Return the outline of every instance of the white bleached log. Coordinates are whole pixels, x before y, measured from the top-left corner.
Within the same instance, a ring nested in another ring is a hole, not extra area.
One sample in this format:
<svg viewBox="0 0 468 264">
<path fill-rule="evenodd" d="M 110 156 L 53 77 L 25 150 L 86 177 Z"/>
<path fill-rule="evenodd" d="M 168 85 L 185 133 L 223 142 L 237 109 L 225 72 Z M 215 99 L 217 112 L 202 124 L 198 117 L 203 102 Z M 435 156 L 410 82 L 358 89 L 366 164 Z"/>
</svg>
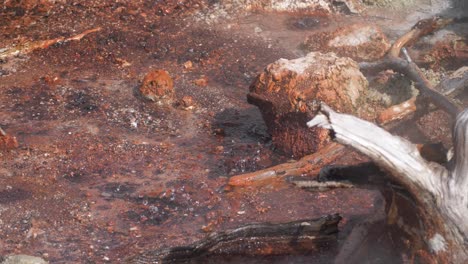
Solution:
<svg viewBox="0 0 468 264">
<path fill-rule="evenodd" d="M 390 172 L 392 176 L 404 186 L 415 198 L 426 221 L 431 226 L 425 235 L 426 243 L 433 254 L 441 260 L 453 263 L 467 263 L 468 259 L 468 222 L 466 218 L 468 214 L 468 157 L 467 153 L 468 147 L 468 109 L 458 115 L 454 131 L 454 140 L 455 154 L 448 169 L 438 164 L 429 162 L 422 158 L 415 146 L 405 139 L 393 135 L 374 124 L 350 115 L 337 113 L 323 103 L 318 115 L 306 124 L 310 127 L 318 126 L 331 130 L 335 140 L 340 143 L 354 148 L 370 158 L 376 163 Z"/>
</svg>

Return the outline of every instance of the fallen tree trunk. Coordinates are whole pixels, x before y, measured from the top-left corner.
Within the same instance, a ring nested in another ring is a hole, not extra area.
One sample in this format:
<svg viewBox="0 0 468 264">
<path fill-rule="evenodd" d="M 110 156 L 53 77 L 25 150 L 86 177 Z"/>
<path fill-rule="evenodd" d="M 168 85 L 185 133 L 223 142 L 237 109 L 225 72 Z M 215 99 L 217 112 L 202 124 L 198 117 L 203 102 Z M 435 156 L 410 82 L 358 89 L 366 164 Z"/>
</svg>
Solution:
<svg viewBox="0 0 468 264">
<path fill-rule="evenodd" d="M 298 161 L 280 164 L 269 168 L 249 173 L 234 176 L 229 179 L 228 185 L 232 187 L 260 186 L 281 184 L 285 183 L 284 179 L 287 177 L 301 176 L 306 175 L 318 175 L 322 168 L 346 153 L 343 146 L 335 143 L 331 143 L 315 153 L 305 156 Z"/>
<path fill-rule="evenodd" d="M 334 138 L 338 142 L 352 147 L 370 158 L 381 167 L 389 171 L 394 178 L 412 194 L 418 207 L 419 214 L 424 225 L 421 235 L 429 250 L 440 263 L 466 263 L 468 259 L 468 250 L 466 242 L 468 238 L 468 222 L 465 218 L 468 214 L 468 156 L 468 109 L 458 115 L 454 131 L 454 140 L 455 154 L 449 169 L 435 163 L 431 163 L 422 158 L 416 147 L 405 139 L 392 135 L 383 129 L 371 123 L 349 115 L 337 113 L 323 103 L 318 115 L 306 124 L 310 127 L 317 126 L 331 130 Z"/>
<path fill-rule="evenodd" d="M 317 219 L 307 220 L 301 220 L 292 222 L 277 224 L 263 223 L 246 225 L 238 228 L 213 234 L 188 246 L 182 246 L 145 252 L 127 260 L 126 263 L 195 263 L 206 263 L 202 258 L 210 258 L 217 255 L 226 256 L 233 256 L 237 255 L 246 256 L 309 254 L 319 250 L 324 247 L 328 247 L 336 242 L 336 235 L 338 231 L 338 223 L 342 220 L 340 216 L 336 214 Z"/>
</svg>

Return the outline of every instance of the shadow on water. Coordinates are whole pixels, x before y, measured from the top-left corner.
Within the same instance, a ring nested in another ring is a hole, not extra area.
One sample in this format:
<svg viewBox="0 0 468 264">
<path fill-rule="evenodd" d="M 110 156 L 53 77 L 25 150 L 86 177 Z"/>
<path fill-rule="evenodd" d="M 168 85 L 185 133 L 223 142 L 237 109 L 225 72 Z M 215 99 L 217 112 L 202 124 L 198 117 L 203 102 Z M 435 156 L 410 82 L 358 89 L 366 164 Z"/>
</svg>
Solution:
<svg viewBox="0 0 468 264">
<path fill-rule="evenodd" d="M 372 162 L 368 162 L 352 166 L 330 166 L 323 168 L 319 176 L 319 181 L 344 181 L 353 183 L 357 188 L 364 188 L 377 189 L 382 195 L 384 200 L 380 203 L 375 204 L 375 206 L 384 208 L 384 214 L 356 216 L 349 220 L 340 232 L 340 247 L 339 252 L 334 258 L 334 263 L 403 263 L 411 259 L 418 263 L 418 256 L 415 256 L 415 252 L 424 248 L 424 241 L 420 234 L 424 227 L 419 214 L 420 210 L 416 206 L 414 197 L 399 184 L 391 179 L 388 175 Z"/>
<path fill-rule="evenodd" d="M 285 159 L 273 150 L 271 143 L 271 139 L 261 115 L 257 107 L 252 106 L 243 109 L 237 108 L 228 108 L 223 111 L 216 114 L 212 126 L 212 131 L 218 138 L 221 144 L 218 149 L 218 154 L 223 156 L 216 169 L 211 172 L 210 176 L 213 177 L 221 175 L 235 175 L 259 170 L 276 164 Z"/>
</svg>

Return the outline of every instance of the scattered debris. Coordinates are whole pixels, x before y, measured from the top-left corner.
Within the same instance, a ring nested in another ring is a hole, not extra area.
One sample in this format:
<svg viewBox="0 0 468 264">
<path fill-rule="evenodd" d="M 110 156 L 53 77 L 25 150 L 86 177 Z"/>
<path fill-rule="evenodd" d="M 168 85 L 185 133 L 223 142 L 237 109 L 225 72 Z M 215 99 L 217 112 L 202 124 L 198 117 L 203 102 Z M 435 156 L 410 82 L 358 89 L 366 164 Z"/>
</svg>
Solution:
<svg viewBox="0 0 468 264">
<path fill-rule="evenodd" d="M 124 68 L 127 67 L 131 66 L 132 64 L 126 60 L 124 59 L 119 58 L 115 58 L 115 60 L 120 66 Z"/>
<path fill-rule="evenodd" d="M 386 55 L 382 60 L 375 62 L 363 62 L 359 64 L 362 71 L 372 71 L 377 72 L 389 69 L 402 73 L 409 79 L 415 83 L 415 88 L 418 89 L 419 93 L 424 100 L 428 100 L 435 105 L 449 114 L 454 119 L 460 111 L 459 107 L 448 98 L 433 88 L 431 83 L 427 79 L 417 64 L 410 59 L 408 53 L 405 53 L 407 58 L 405 59 L 400 58 L 400 53 L 404 50 L 406 45 L 411 45 L 420 38 L 444 27 L 453 22 L 453 19 L 435 17 L 422 20 L 415 25 L 406 33 L 395 41 Z M 400 119 L 416 110 L 416 107 L 413 107 L 415 101 L 411 99 L 406 102 L 402 103 L 402 107 L 398 106 L 392 107 L 388 111 L 390 115 L 394 113 L 396 118 Z M 379 120 L 389 120 L 385 115 Z M 427 107 L 428 103 L 423 105 Z"/>
<path fill-rule="evenodd" d="M 260 112 L 245 100 L 246 89 L 265 66 L 281 58 L 292 59 L 302 53 L 299 46 L 304 37 L 319 31 L 331 31 L 350 24 L 376 24 L 391 35 L 403 30 L 397 15 L 381 10 L 369 10 L 369 14 L 345 16 L 336 13 L 350 14 L 340 0 L 321 0 L 331 10 L 267 11 L 257 1 L 260 12 L 248 12 L 244 0 L 117 1 L 89 0 L 72 1 L 58 0 L 5 1 L 0 17 L 0 47 L 14 48 L 13 44 L 68 37 L 99 26 L 103 31 L 92 33 L 79 41 L 57 42 L 46 48 L 0 60 L 0 120 L 8 135 L 17 137 L 22 147 L 10 152 L 1 151 L 0 182 L 0 226 L 4 239 L 0 241 L 0 254 L 26 253 L 36 255 L 54 263 L 103 262 L 122 263 L 125 258 L 161 248 L 172 248 L 206 238 L 205 232 L 219 232 L 254 222 L 288 222 L 294 219 L 311 219 L 339 211 L 345 219 L 341 224 L 343 239 L 355 225 L 361 225 L 361 231 L 377 234 L 357 246 L 355 252 L 382 252 L 375 261 L 359 258 L 354 262 L 376 263 L 384 259 L 396 263 L 411 262 L 414 258 L 408 253 L 420 244 L 399 236 L 400 226 L 390 226 L 385 222 L 372 231 L 361 221 L 369 215 L 378 215 L 384 218 L 388 197 L 372 187 L 340 188 L 321 193 L 295 188 L 289 181 L 315 179 L 321 167 L 331 164 L 354 165 L 367 158 L 332 142 L 311 156 L 281 164 L 291 158 L 275 150 Z M 152 69 L 167 70 L 176 84 L 173 99 L 179 109 L 195 107 L 196 112 L 176 110 L 147 102 L 139 90 L 143 77 Z M 246 257 L 235 263 L 296 262 L 333 261 L 339 249 L 333 245 L 310 255 L 271 256 L 282 252 L 273 246 L 264 248 L 262 257 Z M 404 136 L 413 137 L 425 133 L 436 136 L 424 140 L 449 141 L 446 119 L 436 115 L 424 123 L 405 123 Z M 223 191 L 232 174 L 257 171 L 243 177 L 232 176 L 232 182 L 245 183 L 244 187 L 230 186 L 232 192 Z M 218 22 L 208 25 L 196 19 L 197 12 L 211 12 L 204 18 Z M 419 220 L 418 216 L 402 214 L 395 218 L 397 222 Z M 359 101 L 357 112 L 375 114 L 381 111 L 358 110 L 366 103 Z M 51 4 L 44 13 L 39 11 L 41 3 Z M 241 242 L 232 246 L 243 255 Z M 387 107 L 408 99 L 392 100 Z M 467 101 L 464 92 L 455 99 Z M 410 52 L 419 50 L 420 41 Z M 394 76 L 406 77 L 394 71 Z M 430 51 L 433 43 L 425 46 Z M 198 84 L 193 81 L 205 78 Z"/>
<path fill-rule="evenodd" d="M 468 88 L 468 66 L 463 66 L 454 72 L 449 76 L 441 81 L 434 89 L 438 90 L 439 91 L 443 94 L 448 96 L 449 95 L 453 97 L 459 94 Z"/>
<path fill-rule="evenodd" d="M 236 0 L 223 0 L 218 2 L 205 9 L 201 9 L 195 17 L 197 20 L 206 22 L 208 24 L 215 24 L 221 19 L 232 19 L 234 13 L 260 12 L 281 13 L 285 13 L 307 15 L 315 15 L 326 16 L 332 14 L 343 13 L 348 14 L 352 13 L 354 14 L 361 13 L 365 8 L 359 0 L 310 0 L 306 1 L 300 0 L 244 0 L 240 1 Z"/>
<path fill-rule="evenodd" d="M 14 1 L 8 0 L 3 2 L 2 7 L 4 9 L 7 11 L 14 10 L 19 14 L 28 14 L 32 13 L 33 14 L 37 12 L 40 13 L 45 13 L 49 12 L 55 3 L 60 1 L 54 0 L 34 0 L 18 1 Z"/>
<path fill-rule="evenodd" d="M 326 0 L 312 0 L 308 1 L 296 0 L 264 0 L 260 1 L 256 0 L 246 0 L 245 7 L 250 10 L 263 10 L 267 11 L 288 12 L 313 13 L 322 13 L 326 14 L 336 12 L 346 11 L 352 13 L 359 13 L 363 10 L 363 6 L 359 1 L 355 0 L 340 0 L 336 1 Z M 342 10 L 343 5 L 347 10 Z"/>
</svg>

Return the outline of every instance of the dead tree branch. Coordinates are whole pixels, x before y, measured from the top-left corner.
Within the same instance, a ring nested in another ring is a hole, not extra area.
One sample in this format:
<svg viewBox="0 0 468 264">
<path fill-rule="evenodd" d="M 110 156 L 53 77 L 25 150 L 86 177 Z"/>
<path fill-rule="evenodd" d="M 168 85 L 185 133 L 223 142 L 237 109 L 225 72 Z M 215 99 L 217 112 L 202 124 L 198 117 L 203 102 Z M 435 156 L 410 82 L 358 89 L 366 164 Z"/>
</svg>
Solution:
<svg viewBox="0 0 468 264">
<path fill-rule="evenodd" d="M 93 29 L 87 30 L 81 33 L 71 37 L 65 38 L 66 37 L 61 37 L 53 39 L 36 41 L 28 42 L 12 47 L 0 49 L 0 59 L 5 59 L 16 56 L 20 55 L 24 55 L 32 52 L 39 49 L 45 49 L 55 44 L 60 43 L 64 43 L 72 41 L 78 41 L 87 35 L 91 33 L 100 31 L 102 29 L 98 27 Z"/>
<path fill-rule="evenodd" d="M 350 146 L 369 157 L 380 166 L 384 168 L 416 198 L 424 218 L 427 230 L 425 236 L 428 246 L 437 258 L 453 263 L 465 263 L 468 258 L 468 251 L 465 242 L 468 237 L 468 223 L 465 218 L 468 213 L 468 179 L 466 175 L 468 171 L 468 109 L 458 115 L 454 131 L 454 138 L 455 154 L 452 167 L 447 169 L 437 164 L 428 162 L 422 158 L 416 147 L 406 140 L 393 135 L 381 128 L 371 123 L 349 115 L 337 113 L 327 106 L 322 104 L 319 114 L 306 124 L 310 127 L 317 126 L 332 130 L 335 138 L 339 143 Z"/>
<path fill-rule="evenodd" d="M 361 70 L 366 71 L 380 71 L 390 69 L 402 73 L 414 82 L 415 86 L 423 97 L 429 99 L 433 104 L 442 109 L 454 118 L 459 114 L 460 110 L 453 102 L 434 89 L 427 79 L 425 77 L 421 70 L 415 63 L 410 60 L 399 58 L 402 48 L 415 42 L 420 38 L 442 28 L 451 23 L 454 19 L 448 19 L 437 17 L 419 21 L 412 29 L 401 37 L 394 43 L 384 59 L 382 61 L 369 63 L 361 63 L 360 66 Z M 407 111 L 404 113 L 411 113 Z"/>
<path fill-rule="evenodd" d="M 298 161 L 287 163 L 285 163 L 262 170 L 257 171 L 250 173 L 238 175 L 231 177 L 228 183 L 229 186 L 234 187 L 259 186 L 265 185 L 284 184 L 284 178 L 293 176 L 312 175 L 318 175 L 318 174 L 323 166 L 327 165 L 341 156 L 345 154 L 344 147 L 341 145 L 335 143 L 331 143 L 317 152 L 310 155 L 305 156 Z"/>
</svg>

